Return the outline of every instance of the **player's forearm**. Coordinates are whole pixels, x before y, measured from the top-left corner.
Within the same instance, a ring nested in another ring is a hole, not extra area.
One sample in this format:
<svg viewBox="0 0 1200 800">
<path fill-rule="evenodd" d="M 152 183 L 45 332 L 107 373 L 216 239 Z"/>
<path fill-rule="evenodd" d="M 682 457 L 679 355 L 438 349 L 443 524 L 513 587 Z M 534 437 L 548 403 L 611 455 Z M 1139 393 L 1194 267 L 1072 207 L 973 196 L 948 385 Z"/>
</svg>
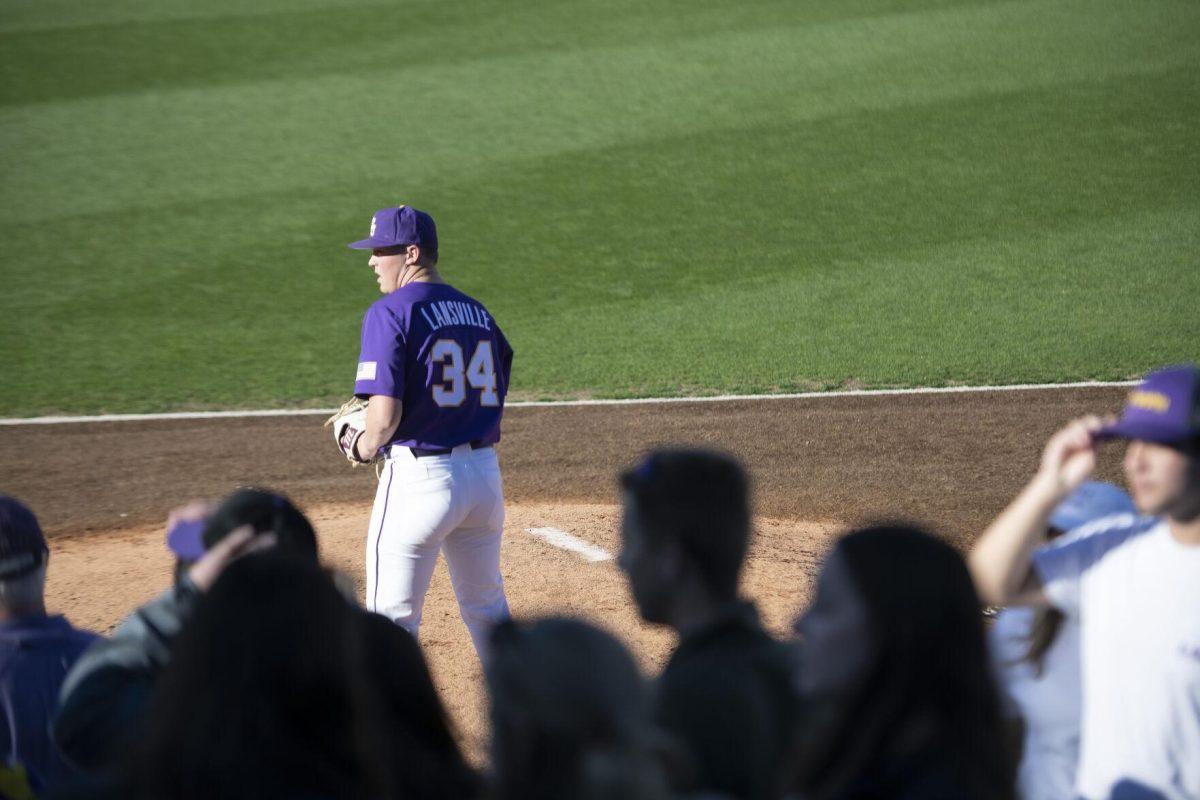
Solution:
<svg viewBox="0 0 1200 800">
<path fill-rule="evenodd" d="M 394 398 L 379 395 L 370 397 L 364 431 L 357 441 L 356 452 L 362 460 L 369 460 L 390 441 L 398 426 L 402 415 L 402 407 L 400 402 Z"/>
<path fill-rule="evenodd" d="M 367 428 L 356 442 L 356 454 L 364 461 L 370 461 L 375 455 L 390 439 L 392 431 L 374 430 Z"/>
<path fill-rule="evenodd" d="M 1056 505 L 1061 501 L 1060 492 L 1053 482 L 1040 476 L 1029 483 L 1021 493 L 989 526 L 976 543 L 968 557 L 968 565 L 983 603 L 989 605 L 1008 605 L 1020 600 L 1021 593 L 1027 590 L 1032 569 L 1034 550 L 1044 543 L 1049 518 Z"/>
</svg>

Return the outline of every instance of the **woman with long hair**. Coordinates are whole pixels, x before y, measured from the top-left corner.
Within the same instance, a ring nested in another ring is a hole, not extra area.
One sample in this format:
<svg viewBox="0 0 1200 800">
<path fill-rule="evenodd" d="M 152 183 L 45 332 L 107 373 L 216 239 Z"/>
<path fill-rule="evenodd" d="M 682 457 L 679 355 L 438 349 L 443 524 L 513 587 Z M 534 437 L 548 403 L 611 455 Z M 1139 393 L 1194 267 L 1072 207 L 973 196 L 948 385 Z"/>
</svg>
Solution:
<svg viewBox="0 0 1200 800">
<path fill-rule="evenodd" d="M 797 683 L 809 707 L 809 725 L 797 758 L 796 795 L 807 800 L 847 800 L 851 798 L 967 798 L 982 800 L 1009 800 L 1012 796 L 1012 769 L 1002 747 L 999 702 L 989 671 L 980 603 L 962 557 L 951 547 L 918 528 L 896 525 L 858 529 L 841 539 L 824 560 L 814 603 L 795 625 L 802 640 Z"/>
<path fill-rule="evenodd" d="M 471 796 L 469 775 L 455 748 L 421 654 L 352 604 L 339 592 L 332 577 L 314 562 L 269 552 L 236 560 L 222 572 L 178 637 L 173 657 L 152 696 L 146 739 L 134 759 L 132 787 L 139 796 L 150 798 L 458 798 Z M 385 667 L 370 660 L 383 654 L 396 659 Z M 411 696 L 398 697 L 400 684 L 406 683 Z"/>
</svg>

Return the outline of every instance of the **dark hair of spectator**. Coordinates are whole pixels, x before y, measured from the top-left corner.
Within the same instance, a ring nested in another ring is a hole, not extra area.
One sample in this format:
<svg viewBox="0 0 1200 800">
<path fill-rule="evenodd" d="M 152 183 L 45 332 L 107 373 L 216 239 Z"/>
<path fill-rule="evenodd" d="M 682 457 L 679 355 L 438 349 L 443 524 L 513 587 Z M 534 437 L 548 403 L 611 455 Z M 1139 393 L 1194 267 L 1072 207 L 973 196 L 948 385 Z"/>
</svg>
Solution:
<svg viewBox="0 0 1200 800">
<path fill-rule="evenodd" d="M 1193 458 L 1200 457 L 1200 435 L 1197 435 L 1183 441 L 1179 447 L 1180 451 Z"/>
<path fill-rule="evenodd" d="M 980 601 L 963 560 L 958 551 L 924 531 L 907 526 L 878 526 L 853 531 L 835 546 L 867 608 L 874 644 L 874 663 L 857 695 L 821 711 L 800 755 L 798 786 L 806 800 L 849 796 L 866 783 L 882 791 L 872 796 L 889 796 L 888 780 L 916 782 L 921 777 L 952 782 L 966 797 L 1000 800 L 1012 798 L 1012 764 L 1002 745 L 1000 702 L 989 671 Z"/>
<path fill-rule="evenodd" d="M 387 751 L 391 738 L 379 712 L 379 699 L 365 673 L 362 615 L 340 594 L 330 576 L 311 560 L 275 553 L 247 556 L 230 565 L 200 602 L 175 644 L 173 656 L 152 694 L 143 746 L 134 755 L 133 781 L 141 796 L 159 798 L 394 797 L 393 761 L 408 754 Z"/>
<path fill-rule="evenodd" d="M 647 690 L 629 652 L 612 636 L 582 621 L 550 617 L 530 624 L 503 622 L 492 632 L 492 657 L 487 667 L 492 733 L 493 797 L 497 800 L 648 800 L 666 797 L 667 789 L 650 720 Z"/>
<path fill-rule="evenodd" d="M 281 549 L 298 556 L 316 561 L 318 557 L 318 546 L 315 531 L 305 515 L 283 495 L 264 490 L 245 488 L 237 490 L 224 498 L 206 521 L 202 537 L 206 548 L 211 547 L 235 529 L 244 525 L 250 525 L 256 533 L 275 532 Z M 177 557 L 173 570 L 173 581 L 178 585 L 196 561 Z"/>
<path fill-rule="evenodd" d="M 641 524 L 639 528 L 650 542 L 675 541 L 697 569 L 711 592 L 718 598 L 731 599 L 736 597 L 739 577 L 749 542 L 751 516 L 748 479 L 739 463 L 727 455 L 703 450 L 666 450 L 653 451 L 640 465 L 620 475 L 620 486 L 633 501 L 633 508 Z"/>
<path fill-rule="evenodd" d="M 203 533 L 203 541 L 206 547 L 211 547 L 235 529 L 249 524 L 257 534 L 272 531 L 276 534 L 278 542 L 277 547 L 282 551 L 316 561 L 318 554 L 317 540 L 313 527 L 304 514 L 283 495 L 263 490 L 246 488 L 237 490 L 225 498 L 212 513 L 208 519 Z"/>
<path fill-rule="evenodd" d="M 1028 637 L 1028 648 L 1021 660 L 1032 665 L 1035 675 L 1041 676 L 1043 669 L 1045 656 L 1054 643 L 1065 620 L 1063 612 L 1051 606 L 1035 609 Z M 1051 527 L 1048 532 L 1047 541 L 1063 536 L 1064 531 Z"/>
</svg>

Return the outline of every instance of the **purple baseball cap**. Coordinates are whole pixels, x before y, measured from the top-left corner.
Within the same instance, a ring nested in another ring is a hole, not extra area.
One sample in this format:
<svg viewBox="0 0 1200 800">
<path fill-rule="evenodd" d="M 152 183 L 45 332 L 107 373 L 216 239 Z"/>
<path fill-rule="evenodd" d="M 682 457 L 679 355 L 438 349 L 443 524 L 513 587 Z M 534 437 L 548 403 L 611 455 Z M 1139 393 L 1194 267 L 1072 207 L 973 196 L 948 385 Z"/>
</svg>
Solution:
<svg viewBox="0 0 1200 800">
<path fill-rule="evenodd" d="M 1200 436 L 1200 371 L 1195 364 L 1183 364 L 1162 369 L 1149 374 L 1128 396 L 1121 418 L 1115 424 L 1104 427 L 1096 434 L 1096 438 L 1121 438 L 1142 440 L 1164 444 L 1175 444 Z"/>
<path fill-rule="evenodd" d="M 49 554 L 48 546 L 36 518 L 30 509 L 11 496 L 0 495 L 0 579 L 10 580 L 22 577 L 32 572 L 46 562 Z"/>
<path fill-rule="evenodd" d="M 1063 532 L 1071 531 L 1094 520 L 1120 513 L 1138 514 L 1135 503 L 1126 492 L 1113 484 L 1097 481 L 1088 481 L 1083 484 L 1054 509 L 1049 520 L 1051 526 Z"/>
<path fill-rule="evenodd" d="M 397 246 L 416 245 L 434 254 L 439 250 L 435 223 L 432 217 L 426 213 L 406 205 L 379 209 L 373 216 L 368 237 L 347 245 L 353 249 L 370 250 Z"/>
</svg>

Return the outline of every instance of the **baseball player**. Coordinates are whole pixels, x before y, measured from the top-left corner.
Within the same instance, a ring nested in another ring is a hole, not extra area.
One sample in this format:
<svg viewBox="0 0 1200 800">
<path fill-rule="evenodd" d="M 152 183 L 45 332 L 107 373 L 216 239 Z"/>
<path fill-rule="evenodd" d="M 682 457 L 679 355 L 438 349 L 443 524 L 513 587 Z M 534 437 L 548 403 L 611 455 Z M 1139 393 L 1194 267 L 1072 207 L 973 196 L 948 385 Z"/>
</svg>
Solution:
<svg viewBox="0 0 1200 800">
<path fill-rule="evenodd" d="M 498 441 L 513 352 L 494 318 L 481 303 L 447 284 L 437 271 L 438 243 L 434 220 L 424 212 L 405 205 L 378 210 L 372 219 L 369 236 L 348 246 L 373 252 L 369 261 L 384 296 L 372 304 L 364 315 L 354 394 L 368 403 L 362 423 L 338 423 L 333 432 L 341 450 L 353 463 L 385 458 L 370 523 L 366 551 L 366 606 L 417 635 L 425 595 L 440 551 L 444 551 L 460 610 L 478 655 L 483 658 L 491 625 L 510 617 L 499 566 L 504 510 L 501 477 L 494 445 Z"/>
</svg>

